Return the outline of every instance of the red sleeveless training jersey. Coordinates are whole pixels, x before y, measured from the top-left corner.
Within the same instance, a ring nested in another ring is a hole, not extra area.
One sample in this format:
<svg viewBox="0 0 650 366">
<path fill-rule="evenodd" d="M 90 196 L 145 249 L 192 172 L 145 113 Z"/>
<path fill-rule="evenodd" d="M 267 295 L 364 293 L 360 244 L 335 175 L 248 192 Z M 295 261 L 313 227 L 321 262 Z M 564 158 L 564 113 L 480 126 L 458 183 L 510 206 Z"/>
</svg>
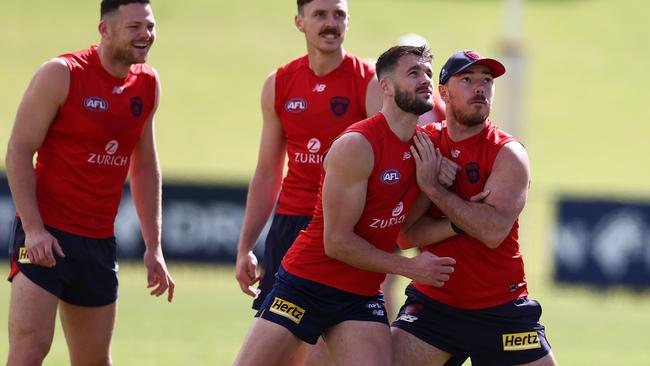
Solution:
<svg viewBox="0 0 650 366">
<path fill-rule="evenodd" d="M 367 87 L 370 80 L 375 74 L 373 66 L 350 54 L 346 54 L 340 66 L 329 74 L 319 77 L 309 67 L 307 55 L 298 58 L 279 68 L 276 73 L 275 84 L 275 110 L 281 121 L 287 143 L 288 171 L 283 181 L 279 198 L 278 213 L 287 215 L 312 216 L 317 198 L 323 153 L 332 140 L 352 124 L 367 118 L 365 104 Z"/>
<path fill-rule="evenodd" d="M 96 238 L 111 237 L 114 233 L 113 227 L 130 161 L 130 156 L 143 131 L 155 103 L 156 77 L 154 71 L 148 65 L 133 65 L 127 77 L 121 80 L 112 76 L 101 66 L 96 46 L 85 50 L 60 56 L 67 64 L 70 70 L 70 84 L 67 99 L 61 107 L 38 151 L 35 169 L 37 202 L 44 224 L 73 234 Z"/>
<path fill-rule="evenodd" d="M 399 229 L 419 191 L 415 179 L 415 164 L 409 149 L 411 142 L 402 142 L 390 129 L 383 115 L 379 113 L 374 116 L 353 125 L 344 132 L 358 132 L 364 135 L 373 148 L 374 158 L 374 166 L 368 181 L 366 203 L 359 220 L 355 226 L 354 232 L 381 250 L 390 252 L 394 250 Z M 359 269 L 327 256 L 324 250 L 323 235 L 323 218 L 322 199 L 319 193 L 313 220 L 305 231 L 301 232 L 283 259 L 282 264 L 286 271 L 294 275 L 345 291 L 366 296 L 372 296 L 378 293 L 380 285 L 386 274 Z"/>
<path fill-rule="evenodd" d="M 455 271 L 441 289 L 413 282 L 417 289 L 433 299 L 451 306 L 467 309 L 488 308 L 506 303 L 527 294 L 527 287 L 524 270 L 524 265 L 518 242 L 518 219 L 505 240 L 495 249 L 491 249 L 481 242 L 466 234 L 456 235 L 437 244 L 422 248 L 438 256 L 452 257 L 456 260 Z M 446 122 L 428 125 L 424 128 L 430 133 L 434 144 L 444 156 L 454 161 L 461 167 L 451 189 L 461 198 L 468 200 L 472 196 L 482 192 L 489 176 L 498 153 L 505 144 L 516 140 L 510 135 L 500 130 L 490 122 L 480 133 L 462 141 L 455 142 L 449 139 Z M 434 205 L 431 210 L 432 216 L 442 216 L 441 212 Z"/>
</svg>

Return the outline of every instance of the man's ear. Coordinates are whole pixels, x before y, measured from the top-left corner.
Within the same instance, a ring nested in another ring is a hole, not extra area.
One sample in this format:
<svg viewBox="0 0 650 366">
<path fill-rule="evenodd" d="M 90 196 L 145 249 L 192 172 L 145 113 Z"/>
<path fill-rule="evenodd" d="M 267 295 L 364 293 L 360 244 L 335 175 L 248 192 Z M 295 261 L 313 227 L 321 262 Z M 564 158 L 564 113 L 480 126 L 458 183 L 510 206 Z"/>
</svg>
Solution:
<svg viewBox="0 0 650 366">
<path fill-rule="evenodd" d="M 108 31 L 109 25 L 108 25 L 106 20 L 102 19 L 99 24 L 98 26 L 98 30 L 102 38 L 108 38 Z"/>
<path fill-rule="evenodd" d="M 382 79 L 380 80 L 379 81 L 379 86 L 383 93 L 389 95 L 394 95 L 392 83 L 387 79 Z"/>
<path fill-rule="evenodd" d="M 438 88 L 439 93 L 441 98 L 445 103 L 449 103 L 449 97 L 448 90 L 446 86 L 447 85 L 439 85 Z"/>
<path fill-rule="evenodd" d="M 304 27 L 302 17 L 298 14 L 299 15 L 295 15 L 294 20 L 296 26 L 299 31 L 304 32 Z"/>
</svg>

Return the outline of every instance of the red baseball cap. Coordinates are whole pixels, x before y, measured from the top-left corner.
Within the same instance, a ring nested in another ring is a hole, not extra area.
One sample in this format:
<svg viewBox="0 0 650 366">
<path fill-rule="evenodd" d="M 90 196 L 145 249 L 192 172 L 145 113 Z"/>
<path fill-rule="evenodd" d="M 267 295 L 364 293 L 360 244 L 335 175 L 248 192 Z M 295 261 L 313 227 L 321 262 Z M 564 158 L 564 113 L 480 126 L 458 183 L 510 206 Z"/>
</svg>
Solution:
<svg viewBox="0 0 650 366">
<path fill-rule="evenodd" d="M 440 71 L 439 84 L 444 84 L 448 81 L 450 77 L 464 70 L 472 65 L 484 65 L 489 68 L 494 78 L 496 78 L 504 74 L 506 70 L 504 65 L 494 59 L 482 57 L 478 52 L 471 50 L 463 50 L 455 53 L 450 57 Z"/>
</svg>

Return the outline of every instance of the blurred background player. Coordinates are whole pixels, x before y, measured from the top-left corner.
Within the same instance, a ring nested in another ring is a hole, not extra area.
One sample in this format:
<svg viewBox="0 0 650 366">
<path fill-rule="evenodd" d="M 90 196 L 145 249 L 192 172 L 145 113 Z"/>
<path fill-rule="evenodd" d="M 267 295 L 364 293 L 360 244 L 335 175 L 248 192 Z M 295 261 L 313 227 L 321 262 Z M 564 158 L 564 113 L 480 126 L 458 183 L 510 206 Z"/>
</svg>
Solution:
<svg viewBox="0 0 650 366">
<path fill-rule="evenodd" d="M 12 241 L 10 280 L 12 284 L 9 318 L 9 346 L 8 365 L 40 365 L 50 349 L 58 307 L 72 365 L 111 365 L 110 346 L 116 316 L 117 278 L 116 246 L 113 227 L 125 179 L 129 173 L 132 196 L 138 212 L 146 248 L 144 259 L 151 295 L 159 296 L 168 291 L 168 302 L 173 299 L 174 283 L 166 267 L 161 246 L 161 177 L 155 145 L 153 119 L 158 102 L 159 86 L 157 73 L 144 63 L 155 38 L 155 21 L 149 1 L 105 0 L 101 3 L 100 44 L 81 51 L 62 55 L 47 62 L 37 71 L 27 89 L 18 109 L 6 156 L 7 175 L 17 211 Z M 38 151 L 35 168 L 32 159 Z"/>
<path fill-rule="evenodd" d="M 305 35 L 307 54 L 291 61 L 270 74 L 264 83 L 261 99 L 263 122 L 258 162 L 249 187 L 244 220 L 238 245 L 236 268 L 236 278 L 243 292 L 256 297 L 252 307 L 257 310 L 272 288 L 281 260 L 301 230 L 305 229 L 311 220 L 317 197 L 323 154 L 332 140 L 352 124 L 376 113 L 381 107 L 381 95 L 373 66 L 345 51 L 342 46 L 349 23 L 347 0 L 298 0 L 295 26 Z M 259 262 L 253 253 L 254 244 L 277 203 L 276 209 L 266 241 L 261 275 L 257 275 L 256 268 Z M 306 364 L 329 364 L 326 347 L 309 347 Z M 286 156 L 288 160 L 288 172 L 282 180 Z M 259 280 L 258 291 L 251 287 Z"/>
<path fill-rule="evenodd" d="M 435 255 L 454 257 L 457 261 L 454 273 L 444 287 L 434 287 L 415 280 L 406 289 L 407 299 L 393 325 L 392 334 L 396 365 L 443 365 L 451 354 L 469 354 L 473 364 L 488 365 L 537 365 L 552 366 L 556 364 L 545 334 L 545 327 L 540 324 L 541 306 L 537 301 L 529 299 L 522 255 L 518 241 L 518 217 L 525 205 L 530 183 L 529 160 L 525 149 L 514 137 L 498 129 L 489 119 L 494 93 L 493 79 L 505 74 L 505 68 L 499 61 L 483 57 L 475 51 L 466 50 L 453 53 L 440 71 L 440 93 L 447 106 L 447 122 L 427 126 L 431 139 L 423 135 L 414 142 L 428 158 L 431 166 L 436 167 L 443 155 L 462 167 L 451 189 L 442 186 L 435 177 L 435 169 L 421 169 L 433 173 L 429 176 L 418 174 L 418 185 L 428 198 L 423 205 L 415 204 L 403 228 L 408 241 Z M 459 234 L 440 241 L 439 237 L 452 231 Z M 471 197 L 486 192 L 481 201 L 474 201 Z M 420 159 L 416 159 L 420 173 Z M 447 219 L 437 220 L 443 214 Z"/>
</svg>

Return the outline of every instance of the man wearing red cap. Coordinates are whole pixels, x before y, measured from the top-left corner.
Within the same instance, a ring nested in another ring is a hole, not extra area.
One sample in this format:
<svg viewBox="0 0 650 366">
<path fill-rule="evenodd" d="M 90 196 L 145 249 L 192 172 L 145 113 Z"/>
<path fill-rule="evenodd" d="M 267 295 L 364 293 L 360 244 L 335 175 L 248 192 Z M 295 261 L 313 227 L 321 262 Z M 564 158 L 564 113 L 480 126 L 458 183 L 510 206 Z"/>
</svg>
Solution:
<svg viewBox="0 0 650 366">
<path fill-rule="evenodd" d="M 440 72 L 439 92 L 447 107 L 447 121 L 427 127 L 433 138 L 421 135 L 414 141 L 420 153 L 414 155 L 418 169 L 417 180 L 423 194 L 414 205 L 402 229 L 402 240 L 405 247 L 417 246 L 439 257 L 453 257 L 456 261 L 455 271 L 444 285 L 438 288 L 414 281 L 406 289 L 407 299 L 393 325 L 394 365 L 443 365 L 451 354 L 468 354 L 474 365 L 556 365 L 555 361 L 545 334 L 545 327 L 540 324 L 541 306 L 537 301 L 529 299 L 523 261 L 518 242 L 518 217 L 525 204 L 530 182 L 529 160 L 524 147 L 512 136 L 498 129 L 489 118 L 494 92 L 493 79 L 505 74 L 505 67 L 496 60 L 483 57 L 475 51 L 460 51 L 450 57 Z M 452 187 L 448 190 L 435 179 L 436 169 L 426 170 L 426 166 L 438 166 L 443 155 L 461 166 Z M 452 229 L 458 234 L 436 243 L 436 230 L 449 230 L 448 226 L 438 220 L 443 216 L 450 220 Z M 482 192 L 490 192 L 484 200 L 475 202 L 469 198 Z"/>
</svg>

